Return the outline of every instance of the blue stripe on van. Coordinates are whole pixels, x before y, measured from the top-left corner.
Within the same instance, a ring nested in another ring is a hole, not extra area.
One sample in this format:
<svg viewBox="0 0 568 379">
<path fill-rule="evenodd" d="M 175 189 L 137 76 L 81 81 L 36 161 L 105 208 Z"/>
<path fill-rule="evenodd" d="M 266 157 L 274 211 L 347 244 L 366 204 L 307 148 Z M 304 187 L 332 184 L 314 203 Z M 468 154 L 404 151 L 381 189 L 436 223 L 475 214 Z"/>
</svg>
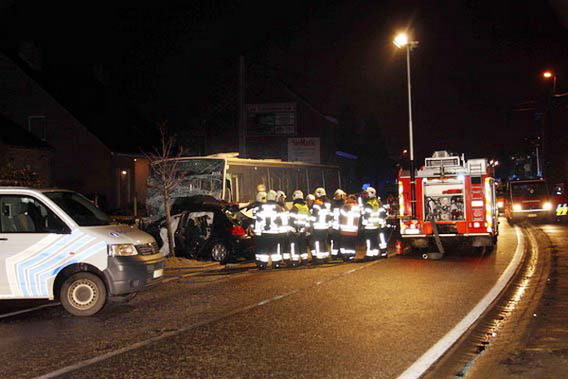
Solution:
<svg viewBox="0 0 568 379">
<path fill-rule="evenodd" d="M 63 248 L 67 245 L 81 239 L 85 235 L 77 230 L 70 235 L 66 236 L 60 240 L 55 241 L 36 255 L 30 257 L 20 262 L 16 262 L 15 267 L 17 278 L 17 284 L 25 297 L 30 297 L 27 287 L 26 283 L 30 283 L 26 278 L 25 272 L 39 262 L 53 254 L 58 250 Z"/>
<path fill-rule="evenodd" d="M 40 295 L 47 297 L 49 296 L 48 283 L 50 279 L 54 277 L 62 270 L 70 265 L 81 262 L 98 253 L 102 251 L 106 256 L 106 246 L 107 246 L 105 242 L 99 242 L 84 251 L 78 254 L 68 261 L 51 271 L 41 273 L 39 277 L 37 282 L 40 290 Z"/>
<path fill-rule="evenodd" d="M 52 257 L 49 261 L 43 262 L 30 269 L 27 275 L 29 276 L 28 285 L 34 294 L 40 291 L 36 291 L 40 284 L 38 281 L 38 277 L 44 273 L 52 270 L 52 267 L 59 267 L 69 256 L 70 251 L 78 253 L 91 243 L 97 239 L 89 236 L 85 236 L 72 245 L 68 247 L 65 247 Z"/>
</svg>

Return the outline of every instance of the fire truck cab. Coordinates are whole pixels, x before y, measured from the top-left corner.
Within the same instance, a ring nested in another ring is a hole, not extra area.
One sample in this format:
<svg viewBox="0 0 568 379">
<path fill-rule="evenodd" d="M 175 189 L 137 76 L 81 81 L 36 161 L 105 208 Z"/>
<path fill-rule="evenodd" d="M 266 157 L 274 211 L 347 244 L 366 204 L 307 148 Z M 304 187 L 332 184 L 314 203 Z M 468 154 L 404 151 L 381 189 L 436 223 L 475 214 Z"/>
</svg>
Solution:
<svg viewBox="0 0 568 379">
<path fill-rule="evenodd" d="M 509 181 L 507 188 L 507 195 L 505 201 L 505 216 L 510 223 L 514 223 L 527 220 L 552 221 L 554 217 L 554 207 L 553 200 L 549 194 L 546 180 L 542 178 L 525 180 Z"/>
<path fill-rule="evenodd" d="M 412 218 L 411 191 L 411 180 L 409 171 L 401 171 L 398 179 L 400 231 L 402 240 L 401 249 L 426 249 L 436 246 L 440 253 L 444 253 L 441 241 L 460 240 L 474 247 L 491 247 L 496 244 L 498 233 L 498 210 L 496 202 L 495 179 L 491 176 L 486 159 L 473 159 L 465 160 L 463 156 L 452 155 L 445 151 L 436 151 L 431 158 L 425 158 L 425 165 L 415 172 L 415 216 Z"/>
</svg>

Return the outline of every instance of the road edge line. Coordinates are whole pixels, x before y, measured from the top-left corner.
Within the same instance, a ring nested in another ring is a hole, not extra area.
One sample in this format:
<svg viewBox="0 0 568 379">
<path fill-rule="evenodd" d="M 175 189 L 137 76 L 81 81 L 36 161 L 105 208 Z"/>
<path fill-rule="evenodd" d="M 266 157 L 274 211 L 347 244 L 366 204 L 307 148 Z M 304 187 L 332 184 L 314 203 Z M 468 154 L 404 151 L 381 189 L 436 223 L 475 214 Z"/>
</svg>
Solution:
<svg viewBox="0 0 568 379">
<path fill-rule="evenodd" d="M 517 246 L 513 258 L 505 270 L 492 288 L 470 312 L 450 331 L 430 348 L 408 368 L 404 372 L 398 376 L 398 379 L 402 379 L 419 378 L 450 349 L 485 312 L 509 283 L 521 263 L 525 248 L 525 242 L 519 227 L 515 226 L 517 241 Z"/>
</svg>

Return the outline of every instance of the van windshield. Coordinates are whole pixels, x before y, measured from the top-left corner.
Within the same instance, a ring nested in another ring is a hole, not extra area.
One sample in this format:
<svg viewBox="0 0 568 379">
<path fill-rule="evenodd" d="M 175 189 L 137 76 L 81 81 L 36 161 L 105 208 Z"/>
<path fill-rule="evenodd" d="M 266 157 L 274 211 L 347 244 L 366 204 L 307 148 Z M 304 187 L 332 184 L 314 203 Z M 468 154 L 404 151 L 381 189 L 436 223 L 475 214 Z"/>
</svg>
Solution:
<svg viewBox="0 0 568 379">
<path fill-rule="evenodd" d="M 64 211 L 80 226 L 97 226 L 108 225 L 110 224 L 110 220 L 109 216 L 99 209 L 93 203 L 83 196 L 77 193 L 64 191 L 60 192 L 45 192 L 44 195 L 46 196 L 60 207 Z"/>
</svg>

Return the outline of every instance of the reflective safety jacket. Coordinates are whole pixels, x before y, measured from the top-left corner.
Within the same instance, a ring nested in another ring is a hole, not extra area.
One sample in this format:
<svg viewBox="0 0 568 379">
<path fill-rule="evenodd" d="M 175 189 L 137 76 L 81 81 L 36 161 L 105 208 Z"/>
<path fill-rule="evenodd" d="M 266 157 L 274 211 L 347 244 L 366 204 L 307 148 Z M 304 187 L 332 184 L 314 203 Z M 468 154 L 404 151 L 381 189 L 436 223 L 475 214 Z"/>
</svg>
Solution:
<svg viewBox="0 0 568 379">
<path fill-rule="evenodd" d="M 364 229 L 377 229 L 384 226 L 386 223 L 386 213 L 385 208 L 381 207 L 377 199 L 375 198 L 367 200 L 362 211 L 362 224 Z"/>
<path fill-rule="evenodd" d="M 331 225 L 331 209 L 329 203 L 319 204 L 314 203 L 311 212 L 312 229 L 317 230 L 327 230 Z"/>
<path fill-rule="evenodd" d="M 354 204 L 351 205 L 347 204 L 339 210 L 339 229 L 341 235 L 350 236 L 357 236 L 358 232 L 359 223 L 361 212 L 359 206 Z"/>
<path fill-rule="evenodd" d="M 279 214 L 280 226 L 280 233 L 286 233 L 293 232 L 295 229 L 293 225 L 293 224 L 290 212 L 285 210 L 283 207 L 282 210 Z"/>
<path fill-rule="evenodd" d="M 256 210 L 255 215 L 254 233 L 258 236 L 264 234 L 277 234 L 281 233 L 282 229 L 282 221 L 281 217 L 282 209 L 279 205 L 274 202 L 269 202 L 261 204 Z"/>
<path fill-rule="evenodd" d="M 310 210 L 305 201 L 301 200 L 295 200 L 290 211 L 290 222 L 291 224 L 297 232 L 304 232 L 308 230 L 310 226 L 310 219 L 311 215 Z"/>
<path fill-rule="evenodd" d="M 331 214 L 332 219 L 331 224 L 331 228 L 335 230 L 339 230 L 340 228 L 339 217 L 340 219 L 340 212 L 345 202 L 342 200 L 333 200 L 332 204 L 331 205 Z"/>
</svg>

